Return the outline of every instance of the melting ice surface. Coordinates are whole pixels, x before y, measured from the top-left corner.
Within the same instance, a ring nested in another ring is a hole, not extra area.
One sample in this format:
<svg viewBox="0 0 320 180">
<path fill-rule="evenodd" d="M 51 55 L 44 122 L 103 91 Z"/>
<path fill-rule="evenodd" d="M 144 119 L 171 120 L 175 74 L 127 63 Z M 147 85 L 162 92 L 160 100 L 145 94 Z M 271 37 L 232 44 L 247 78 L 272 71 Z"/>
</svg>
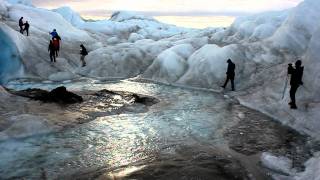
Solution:
<svg viewBox="0 0 320 180">
<path fill-rule="evenodd" d="M 74 91 L 97 90 L 106 89 L 110 90 L 127 91 L 135 93 L 149 95 L 158 98 L 161 102 L 151 107 L 148 112 L 138 114 L 126 113 L 112 116 L 100 117 L 90 122 L 66 129 L 59 132 L 0 142 L 0 178 L 25 177 L 29 179 L 37 179 L 41 177 L 42 167 L 50 179 L 58 178 L 60 175 L 86 171 L 90 169 L 97 169 L 101 167 L 115 169 L 137 162 L 147 162 L 160 155 L 174 153 L 178 147 L 198 144 L 208 146 L 223 146 L 226 142 L 223 137 L 223 131 L 232 125 L 240 113 L 237 109 L 233 109 L 232 102 L 223 98 L 223 96 L 209 92 L 184 89 L 162 85 L 124 81 L 104 83 L 92 81 L 88 82 L 76 81 L 63 84 L 69 89 Z M 13 83 L 7 87 L 17 89 L 36 88 L 51 89 L 62 84 L 48 83 Z M 127 169 L 127 171 L 134 171 L 134 169 Z"/>
<path fill-rule="evenodd" d="M 0 143 L 0 173 L 3 178 L 18 176 L 26 176 L 30 178 L 38 178 L 40 175 L 40 168 L 46 169 L 50 177 L 56 177 L 56 175 L 77 169 L 83 169 L 91 167 L 107 166 L 114 167 L 121 166 L 145 159 L 153 158 L 155 152 L 164 151 L 170 152 L 177 145 L 199 142 L 203 142 L 215 144 L 224 142 L 220 133 L 221 129 L 227 125 L 232 113 L 221 109 L 228 109 L 228 103 L 222 102 L 222 97 L 206 92 L 199 92 L 152 84 L 128 82 L 126 82 L 103 84 L 95 84 L 97 83 L 86 84 L 78 82 L 63 84 L 72 90 L 100 90 L 104 88 L 111 90 L 121 90 L 154 96 L 160 99 L 161 103 L 151 108 L 149 112 L 140 114 L 124 114 L 99 118 L 91 122 L 61 132 L 23 139 L 6 141 Z M 23 89 L 30 87 L 52 88 L 59 85 L 55 84 L 27 84 L 19 85 L 11 84 L 10 88 Z"/>
</svg>

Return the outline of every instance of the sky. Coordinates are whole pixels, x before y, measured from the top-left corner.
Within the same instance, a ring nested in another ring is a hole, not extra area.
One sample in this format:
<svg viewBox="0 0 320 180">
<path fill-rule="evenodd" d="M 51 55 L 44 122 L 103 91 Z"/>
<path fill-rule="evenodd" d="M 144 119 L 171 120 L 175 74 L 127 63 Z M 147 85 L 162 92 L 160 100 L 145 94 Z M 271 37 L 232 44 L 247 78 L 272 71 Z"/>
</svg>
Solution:
<svg viewBox="0 0 320 180">
<path fill-rule="evenodd" d="M 37 6 L 50 9 L 64 6 L 68 6 L 81 14 L 84 18 L 95 19 L 104 19 L 110 17 L 111 13 L 118 10 L 135 11 L 143 14 L 152 16 L 163 22 L 181 26 L 197 28 L 228 26 L 233 22 L 236 17 L 243 16 L 268 11 L 282 10 L 294 7 L 304 0 L 33 0 L 33 4 Z"/>
</svg>

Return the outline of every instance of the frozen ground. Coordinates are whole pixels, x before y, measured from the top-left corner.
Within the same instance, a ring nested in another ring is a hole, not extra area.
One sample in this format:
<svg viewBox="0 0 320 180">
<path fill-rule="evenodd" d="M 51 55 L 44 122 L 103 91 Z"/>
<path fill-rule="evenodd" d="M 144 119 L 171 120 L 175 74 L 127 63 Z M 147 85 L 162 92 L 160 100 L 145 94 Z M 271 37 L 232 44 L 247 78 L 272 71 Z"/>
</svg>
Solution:
<svg viewBox="0 0 320 180">
<path fill-rule="evenodd" d="M 319 117 L 320 107 L 318 91 L 319 87 L 319 69 L 320 63 L 318 54 L 320 33 L 320 19 L 320 2 L 316 0 L 306 0 L 294 8 L 280 12 L 269 12 L 251 16 L 238 18 L 229 28 L 211 28 L 200 30 L 182 28 L 158 22 L 152 18 L 128 12 L 115 12 L 109 20 L 90 22 L 82 20 L 80 16 L 69 8 L 65 7 L 50 11 L 33 7 L 28 0 L 8 1 L 0 0 L 0 47 L 6 51 L 0 54 L 0 82 L 4 85 L 9 79 L 22 78 L 29 78 L 41 80 L 60 81 L 76 79 L 85 76 L 99 79 L 112 78 L 125 78 L 134 77 L 150 79 L 167 83 L 204 88 L 217 89 L 224 80 L 226 65 L 225 61 L 229 58 L 233 59 L 237 67 L 237 74 L 236 81 L 237 93 L 228 95 L 238 98 L 241 103 L 271 116 L 283 123 L 311 136 L 316 139 L 320 139 L 320 124 Z M 298 89 L 298 111 L 292 111 L 288 109 L 288 91 L 285 99 L 281 99 L 286 75 L 287 64 L 300 58 L 305 66 L 304 85 Z M 63 39 L 60 55 L 56 64 L 50 64 L 47 51 L 49 33 L 53 28 L 57 29 Z M 17 22 L 21 15 L 31 23 L 30 37 L 23 36 L 18 31 Z M 86 58 L 88 66 L 80 69 L 79 54 L 79 46 L 83 42 L 90 52 Z M 311 169 L 318 166 L 319 155 L 307 162 Z M 310 177 L 311 170 L 306 170 L 306 174 L 301 174 L 298 178 Z"/>
</svg>

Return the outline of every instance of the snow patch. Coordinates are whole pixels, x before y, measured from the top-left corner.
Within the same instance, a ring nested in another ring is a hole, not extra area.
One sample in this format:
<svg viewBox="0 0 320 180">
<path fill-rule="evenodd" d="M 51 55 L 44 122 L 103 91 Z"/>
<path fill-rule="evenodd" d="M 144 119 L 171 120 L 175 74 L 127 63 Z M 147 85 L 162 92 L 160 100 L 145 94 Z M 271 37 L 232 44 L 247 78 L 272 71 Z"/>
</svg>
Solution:
<svg viewBox="0 0 320 180">
<path fill-rule="evenodd" d="M 287 48 L 292 50 L 298 53 L 303 53 L 308 46 L 310 39 L 315 32 L 319 28 L 319 24 L 314 22 L 320 22 L 320 8 L 319 1 L 315 0 L 306 0 L 301 3 L 295 8 L 291 11 L 288 17 L 275 34 L 271 39 L 275 45 L 281 48 Z"/>
<path fill-rule="evenodd" d="M 141 35 L 136 33 L 131 33 L 129 38 L 128 41 L 133 43 L 139 40 L 145 39 L 144 36 Z"/>
<path fill-rule="evenodd" d="M 136 19 L 141 20 L 145 20 L 156 21 L 156 20 L 150 17 L 139 14 L 133 12 L 125 11 L 119 11 L 115 12 L 111 15 L 111 19 L 109 20 L 121 22 L 124 21 Z"/>
<path fill-rule="evenodd" d="M 317 152 L 314 157 L 309 160 L 305 163 L 306 169 L 304 172 L 298 174 L 293 178 L 296 180 L 320 180 L 320 152 Z"/>
<path fill-rule="evenodd" d="M 65 6 L 66 7 L 57 8 L 59 9 L 54 9 L 53 11 L 58 13 L 65 19 L 73 25 L 76 26 L 82 25 L 84 22 L 84 21 L 78 13 L 74 11 L 69 7 Z"/>
<path fill-rule="evenodd" d="M 233 45 L 222 47 L 213 44 L 209 44 L 204 46 L 190 56 L 188 60 L 189 67 L 190 67 L 186 73 L 178 82 L 181 83 L 195 86 L 216 88 L 220 86 L 217 82 L 224 80 L 227 66 L 226 62 L 229 58 L 233 60 L 236 65 L 237 73 L 243 68 L 242 62 L 244 58 L 242 54 L 237 45 Z"/>
<path fill-rule="evenodd" d="M 169 49 L 170 50 L 174 51 L 175 53 L 185 59 L 188 59 L 195 51 L 195 50 L 191 44 L 180 44 L 175 46 L 174 46 Z"/>
<path fill-rule="evenodd" d="M 153 63 L 147 70 L 143 75 L 145 77 L 152 77 L 152 79 L 168 82 L 174 82 L 180 78 L 184 73 L 187 69 L 188 65 L 185 59 L 178 55 L 173 51 L 169 49 L 160 54 Z"/>
<path fill-rule="evenodd" d="M 48 79 L 52 81 L 56 81 L 60 82 L 62 81 L 71 80 L 75 78 L 76 78 L 75 74 L 74 74 L 70 72 L 58 72 L 54 74 L 53 74 L 48 77 Z"/>
<path fill-rule="evenodd" d="M 293 164 L 292 160 L 289 159 L 285 157 L 278 157 L 266 152 L 261 155 L 261 161 L 263 166 L 271 170 L 277 172 L 275 173 L 279 173 L 283 174 L 288 175 L 292 174 L 292 168 Z"/>
</svg>

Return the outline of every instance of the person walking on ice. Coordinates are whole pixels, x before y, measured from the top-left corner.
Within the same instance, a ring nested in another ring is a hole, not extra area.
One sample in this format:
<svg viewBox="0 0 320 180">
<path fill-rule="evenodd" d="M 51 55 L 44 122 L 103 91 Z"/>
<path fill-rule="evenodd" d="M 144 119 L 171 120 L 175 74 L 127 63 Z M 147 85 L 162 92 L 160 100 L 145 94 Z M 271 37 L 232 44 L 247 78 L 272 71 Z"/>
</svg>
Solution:
<svg viewBox="0 0 320 180">
<path fill-rule="evenodd" d="M 303 85 L 302 79 L 303 75 L 304 67 L 302 66 L 302 62 L 303 61 L 299 60 L 295 62 L 295 67 L 293 67 L 291 63 L 289 64 L 288 65 L 288 75 L 291 75 L 290 84 L 291 88 L 290 89 L 290 94 L 291 102 L 289 102 L 291 109 L 297 109 L 296 103 L 296 99 L 295 95 L 300 85 Z"/>
<path fill-rule="evenodd" d="M 235 75 L 235 70 L 236 66 L 235 65 L 231 60 L 232 59 L 229 59 L 227 60 L 228 66 L 226 74 L 227 75 L 226 80 L 223 86 L 220 86 L 225 89 L 230 79 L 231 82 L 232 90 L 233 91 L 235 91 L 234 81 Z"/>
<path fill-rule="evenodd" d="M 24 28 L 23 30 L 24 23 L 23 22 L 23 18 L 22 16 L 19 20 L 20 33 L 23 34 Z"/>
<path fill-rule="evenodd" d="M 55 48 L 52 40 L 51 39 L 49 45 L 48 50 L 50 54 L 50 58 L 51 62 L 56 62 L 56 58 L 55 54 L 56 56 L 55 52 Z"/>
<path fill-rule="evenodd" d="M 81 55 L 80 60 L 82 63 L 82 67 L 85 67 L 86 66 L 85 57 L 87 54 L 88 56 L 88 53 L 86 49 L 82 43 L 80 46 L 81 47 L 80 52 Z"/>
<path fill-rule="evenodd" d="M 29 36 L 29 28 L 30 26 L 27 20 L 25 24 L 24 22 L 24 27 L 23 31 L 26 31 L 27 32 L 27 36 Z"/>
<path fill-rule="evenodd" d="M 58 57 L 58 55 L 60 48 L 60 40 L 57 38 L 60 36 L 56 36 L 58 37 L 52 38 L 53 45 L 55 50 L 55 56 Z"/>
</svg>

